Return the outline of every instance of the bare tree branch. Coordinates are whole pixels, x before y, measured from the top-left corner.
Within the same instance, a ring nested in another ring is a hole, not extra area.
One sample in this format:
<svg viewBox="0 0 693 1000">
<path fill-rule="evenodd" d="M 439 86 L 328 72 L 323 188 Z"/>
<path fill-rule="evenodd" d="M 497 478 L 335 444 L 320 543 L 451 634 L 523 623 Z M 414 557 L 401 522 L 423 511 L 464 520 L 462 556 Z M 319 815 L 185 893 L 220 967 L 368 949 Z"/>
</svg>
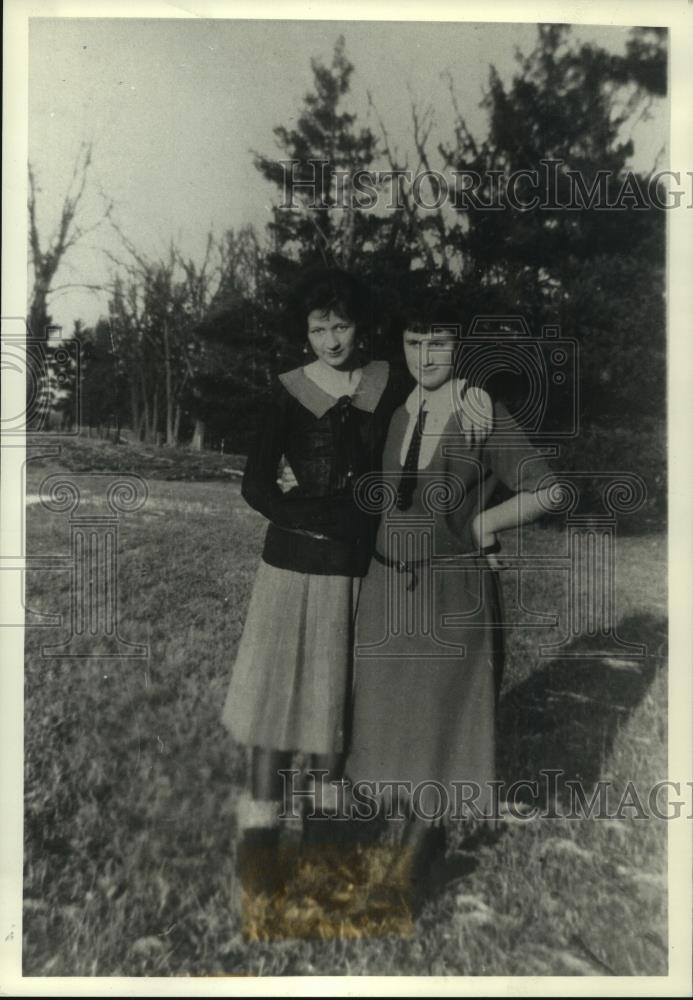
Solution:
<svg viewBox="0 0 693 1000">
<path fill-rule="evenodd" d="M 433 123 L 433 110 L 430 105 L 425 111 L 422 119 L 420 120 L 416 105 L 412 99 L 411 111 L 412 115 L 415 147 L 419 156 L 420 163 L 427 172 L 428 176 L 432 178 L 435 174 L 432 170 L 426 147 Z M 445 252 L 447 241 L 447 229 L 441 207 L 437 207 L 433 217 L 436 230 L 438 234 L 440 259 L 442 269 L 449 274 L 449 262 Z M 437 182 L 432 181 L 436 188 L 436 201 L 440 193 Z M 429 257 L 429 263 L 433 256 L 432 251 Z"/>
<path fill-rule="evenodd" d="M 33 270 L 33 280 L 29 303 L 29 321 L 32 329 L 42 330 L 48 321 L 47 304 L 55 276 L 68 251 L 77 243 L 101 225 L 105 218 L 109 218 L 112 210 L 112 203 L 107 204 L 101 217 L 92 225 L 85 228 L 78 224 L 77 218 L 86 188 L 92 159 L 92 143 L 83 143 L 75 160 L 70 180 L 62 204 L 57 229 L 46 244 L 42 245 L 38 221 L 37 203 L 40 190 L 33 165 L 29 163 L 28 172 L 29 183 L 28 208 L 30 259 Z"/>
<path fill-rule="evenodd" d="M 51 287 L 49 295 L 53 295 L 57 292 L 68 289 L 77 288 L 96 291 L 103 291 L 109 287 L 102 284 L 94 284 L 79 282 L 74 283 L 66 283 Z"/>
</svg>

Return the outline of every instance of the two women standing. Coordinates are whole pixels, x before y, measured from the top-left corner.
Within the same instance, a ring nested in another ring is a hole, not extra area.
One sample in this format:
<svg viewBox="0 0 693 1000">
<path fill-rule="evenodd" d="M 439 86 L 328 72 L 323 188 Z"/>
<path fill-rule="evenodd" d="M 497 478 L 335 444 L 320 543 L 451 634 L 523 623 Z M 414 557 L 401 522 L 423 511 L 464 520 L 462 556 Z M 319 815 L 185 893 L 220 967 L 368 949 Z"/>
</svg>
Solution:
<svg viewBox="0 0 693 1000">
<path fill-rule="evenodd" d="M 244 498 L 270 521 L 223 714 L 224 722 L 237 740 L 252 748 L 250 793 L 241 818 L 244 843 L 280 844 L 283 770 L 298 750 L 330 779 L 342 778 L 346 750 L 348 778 L 375 782 L 402 779 L 448 786 L 457 779 L 485 784 L 493 778 L 494 710 L 500 675 L 500 617 L 497 579 L 484 554 L 494 547 L 496 531 L 539 515 L 544 506 L 532 491 L 547 472 L 521 431 L 499 404 L 489 421 L 488 397 L 455 377 L 458 318 L 430 301 L 404 316 L 403 347 L 410 376 L 408 381 L 382 361 L 363 361 L 360 345 L 369 325 L 367 301 L 357 280 L 340 271 L 311 275 L 297 288 L 293 314 L 316 360 L 280 376 L 273 387 L 269 410 L 247 464 L 242 490 Z M 353 491 L 382 473 L 393 499 L 377 524 Z M 525 498 L 482 513 L 498 479 Z M 288 460 L 298 485 L 284 494 L 275 481 L 281 456 Z M 423 480 L 432 475 L 439 480 L 438 501 Z M 503 430 L 512 429 L 518 448 L 504 447 Z M 353 692 L 352 660 L 356 637 L 356 674 Z M 440 571 L 440 558 L 449 560 L 451 573 Z M 519 476 L 531 464 L 531 481 Z"/>
</svg>

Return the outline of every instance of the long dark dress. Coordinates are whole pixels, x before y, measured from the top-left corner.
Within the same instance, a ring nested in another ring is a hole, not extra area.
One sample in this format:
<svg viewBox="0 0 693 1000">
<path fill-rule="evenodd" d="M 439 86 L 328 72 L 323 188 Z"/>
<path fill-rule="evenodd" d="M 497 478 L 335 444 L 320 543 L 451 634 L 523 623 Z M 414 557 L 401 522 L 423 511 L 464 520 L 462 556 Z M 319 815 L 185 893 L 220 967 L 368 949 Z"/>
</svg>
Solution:
<svg viewBox="0 0 693 1000">
<path fill-rule="evenodd" d="M 494 404 L 494 430 L 480 448 L 466 445 L 460 433 L 457 417 L 453 412 L 430 451 L 427 466 L 419 471 L 411 508 L 401 511 L 393 506 L 382 514 L 376 542 L 376 555 L 362 584 L 356 628 L 354 709 L 351 745 L 345 772 L 355 782 L 406 782 L 405 797 L 413 793 L 416 810 L 430 820 L 462 815 L 461 800 L 474 797 L 479 811 L 488 809 L 494 777 L 495 710 L 502 669 L 502 646 L 499 580 L 472 542 L 471 523 L 478 510 L 483 507 L 501 480 L 511 491 L 534 490 L 550 473 L 543 459 L 502 405 Z M 383 482 L 394 490 L 401 476 L 403 444 L 411 412 L 403 405 L 393 416 L 383 456 Z M 466 788 L 454 782 L 473 783 Z"/>
</svg>

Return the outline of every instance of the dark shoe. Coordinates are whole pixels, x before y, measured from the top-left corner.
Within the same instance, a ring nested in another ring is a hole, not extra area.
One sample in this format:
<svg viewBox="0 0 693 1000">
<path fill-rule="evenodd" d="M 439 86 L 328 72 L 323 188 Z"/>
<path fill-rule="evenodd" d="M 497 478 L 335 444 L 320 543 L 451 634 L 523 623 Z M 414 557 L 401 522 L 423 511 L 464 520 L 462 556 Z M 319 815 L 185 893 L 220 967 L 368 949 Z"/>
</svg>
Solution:
<svg viewBox="0 0 693 1000">
<path fill-rule="evenodd" d="M 242 832 L 237 848 L 236 859 L 236 871 L 243 890 L 254 895 L 274 892 L 281 888 L 281 870 L 278 864 L 278 851 L 279 847 L 278 828 L 248 828 Z"/>
<path fill-rule="evenodd" d="M 281 826 L 272 828 L 250 827 L 242 832 L 236 855 L 236 870 L 243 890 L 254 895 L 264 893 L 270 895 L 282 891 L 294 873 L 298 855 L 298 844 L 287 830 Z"/>
<path fill-rule="evenodd" d="M 387 883 L 393 887 L 398 887 L 406 896 L 413 914 L 418 913 L 427 900 L 434 882 L 433 875 L 434 870 L 444 859 L 446 847 L 446 831 L 444 825 L 433 825 L 414 820 L 408 822 L 394 851 L 394 855 L 386 876 Z"/>
<path fill-rule="evenodd" d="M 304 807 L 302 824 L 303 828 L 302 837 L 303 845 L 309 848 L 332 844 L 349 843 L 354 828 L 349 818 L 348 807 L 349 783 L 343 780 L 324 783 L 318 801 Z"/>
</svg>

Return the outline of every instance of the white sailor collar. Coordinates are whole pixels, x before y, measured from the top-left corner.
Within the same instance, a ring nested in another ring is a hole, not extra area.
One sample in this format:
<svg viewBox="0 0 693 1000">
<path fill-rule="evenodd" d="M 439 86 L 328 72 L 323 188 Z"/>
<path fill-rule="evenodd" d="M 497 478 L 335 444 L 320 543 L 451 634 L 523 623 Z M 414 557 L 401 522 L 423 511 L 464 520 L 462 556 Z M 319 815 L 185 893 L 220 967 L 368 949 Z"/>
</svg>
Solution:
<svg viewBox="0 0 693 1000">
<path fill-rule="evenodd" d="M 318 418 L 320 418 L 337 403 L 337 398 L 326 391 L 306 375 L 304 369 L 300 367 L 279 375 L 279 379 L 285 389 Z M 363 367 L 360 381 L 350 397 L 353 407 L 368 412 L 373 412 L 379 402 L 388 380 L 390 366 L 384 361 L 372 361 Z"/>
</svg>

